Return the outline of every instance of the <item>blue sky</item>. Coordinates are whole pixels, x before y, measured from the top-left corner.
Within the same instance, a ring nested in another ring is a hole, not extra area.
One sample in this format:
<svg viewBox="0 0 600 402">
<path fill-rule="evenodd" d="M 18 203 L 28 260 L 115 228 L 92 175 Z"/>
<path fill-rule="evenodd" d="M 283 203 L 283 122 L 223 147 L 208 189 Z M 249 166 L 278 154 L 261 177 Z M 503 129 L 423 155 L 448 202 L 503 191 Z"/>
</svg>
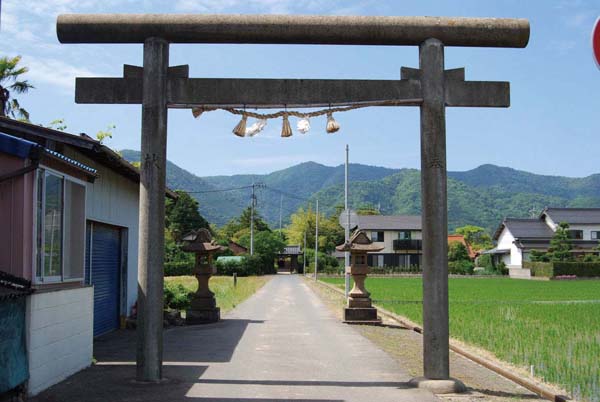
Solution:
<svg viewBox="0 0 600 402">
<path fill-rule="evenodd" d="M 119 105 L 78 105 L 74 103 L 74 77 L 79 76 L 121 76 L 123 64 L 142 65 L 142 45 L 62 45 L 57 42 L 55 30 L 56 16 L 61 13 L 249 13 L 367 15 L 405 15 L 517 17 L 530 19 L 531 39 L 526 49 L 446 48 L 446 68 L 466 67 L 467 80 L 511 81 L 511 107 L 507 109 L 467 108 L 449 108 L 447 114 L 448 170 L 466 170 L 488 163 L 550 175 L 583 176 L 600 172 L 600 73 L 591 56 L 590 34 L 593 23 L 600 14 L 600 1 L 525 0 L 515 1 L 400 1 L 232 0 L 210 1 L 45 0 L 41 1 L 1 0 L 0 41 L 2 55 L 21 55 L 30 72 L 27 77 L 37 88 L 19 100 L 30 111 L 32 122 L 44 124 L 58 118 L 64 118 L 69 132 L 92 134 L 112 124 L 116 125 L 113 138 L 106 142 L 110 147 L 140 149 L 140 107 Z M 295 132 L 292 138 L 280 139 L 281 121 L 271 120 L 263 132 L 252 138 L 239 138 L 230 133 L 239 119 L 222 111 L 209 112 L 196 121 L 188 110 L 170 110 L 169 116 L 168 158 L 182 167 L 201 176 L 207 175 L 269 172 L 310 160 L 329 165 L 343 164 L 345 143 L 350 144 L 352 162 L 398 168 L 419 168 L 419 108 L 398 108 L 368 108 L 335 115 L 343 128 L 334 135 L 325 134 L 325 117 L 312 119 L 312 129 L 306 136 Z M 411 47 L 216 45 L 171 45 L 171 65 L 189 64 L 191 77 L 397 79 L 401 66 L 417 67 L 418 49 Z"/>
</svg>

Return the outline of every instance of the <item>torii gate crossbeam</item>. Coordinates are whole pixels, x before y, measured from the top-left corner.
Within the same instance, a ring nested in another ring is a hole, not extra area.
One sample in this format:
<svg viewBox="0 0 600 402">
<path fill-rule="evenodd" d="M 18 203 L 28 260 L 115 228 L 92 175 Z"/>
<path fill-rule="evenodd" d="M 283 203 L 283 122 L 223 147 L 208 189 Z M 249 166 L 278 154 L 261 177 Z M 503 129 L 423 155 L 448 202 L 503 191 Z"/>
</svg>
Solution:
<svg viewBox="0 0 600 402">
<path fill-rule="evenodd" d="M 421 134 L 421 170 L 423 237 L 423 301 L 424 377 L 429 380 L 449 380 L 449 346 L 447 240 L 447 192 L 445 110 L 446 106 L 509 107 L 509 84 L 505 82 L 465 82 L 463 69 L 444 70 L 444 46 L 525 47 L 529 39 L 529 22 L 521 19 L 416 17 L 374 17 L 255 15 L 124 15 L 111 14 L 84 15 L 59 15 L 56 28 L 61 43 L 144 43 L 144 68 L 125 66 L 123 78 L 77 78 L 75 100 L 79 103 L 142 103 L 142 119 L 140 208 L 137 378 L 143 381 L 158 381 L 162 375 L 162 299 L 164 246 L 164 211 L 167 117 L 168 107 L 214 106 L 231 107 L 239 106 L 262 107 L 338 105 L 377 101 L 397 101 L 399 105 L 420 106 Z M 419 69 L 402 68 L 401 80 L 284 80 L 252 79 L 188 79 L 187 66 L 168 67 L 169 43 L 235 43 L 373 45 L 396 45 L 419 46 Z"/>
</svg>

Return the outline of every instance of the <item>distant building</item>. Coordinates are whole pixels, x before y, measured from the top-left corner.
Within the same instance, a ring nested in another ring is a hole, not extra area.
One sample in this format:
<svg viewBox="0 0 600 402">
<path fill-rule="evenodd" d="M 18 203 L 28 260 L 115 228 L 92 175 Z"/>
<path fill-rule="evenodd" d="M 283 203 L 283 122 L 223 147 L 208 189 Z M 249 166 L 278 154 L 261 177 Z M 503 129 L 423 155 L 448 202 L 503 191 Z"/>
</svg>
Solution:
<svg viewBox="0 0 600 402">
<path fill-rule="evenodd" d="M 230 240 L 228 244 L 228 247 L 232 252 L 235 256 L 239 256 L 244 255 L 248 253 L 248 249 L 245 247 L 235 242 Z"/>
<path fill-rule="evenodd" d="M 532 250 L 547 251 L 550 245 L 550 241 L 560 223 L 569 223 L 569 234 L 572 240 L 573 250 L 573 255 L 581 255 L 587 253 L 597 253 L 600 236 L 600 208 L 550 208 L 546 207 L 540 214 L 538 218 L 529 219 L 505 218 L 500 224 L 493 237 L 497 244 L 495 248 L 482 252 L 482 254 L 491 254 L 496 262 L 503 262 L 511 271 L 511 275 L 520 275 L 518 269 L 522 269 L 523 261 L 529 261 Z"/>
<path fill-rule="evenodd" d="M 372 267 L 421 265 L 422 245 L 422 227 L 421 216 L 403 215 L 360 215 L 358 218 L 358 224 L 357 228 L 364 231 L 373 243 L 384 247 L 382 251 L 368 254 L 368 265 Z"/>
<path fill-rule="evenodd" d="M 471 246 L 466 240 L 464 236 L 459 234 L 450 234 L 452 235 L 448 235 L 448 242 L 449 246 L 452 243 L 457 242 L 463 244 L 466 248 L 469 256 L 473 261 L 477 255 L 477 253 L 473 250 Z"/>
</svg>

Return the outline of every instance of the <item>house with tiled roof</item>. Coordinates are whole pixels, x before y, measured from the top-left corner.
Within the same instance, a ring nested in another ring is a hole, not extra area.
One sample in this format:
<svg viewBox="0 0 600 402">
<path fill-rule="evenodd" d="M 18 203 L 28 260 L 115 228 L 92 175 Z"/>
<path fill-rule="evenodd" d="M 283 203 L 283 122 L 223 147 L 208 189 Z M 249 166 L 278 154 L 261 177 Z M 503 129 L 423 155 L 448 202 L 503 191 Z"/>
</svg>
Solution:
<svg viewBox="0 0 600 402">
<path fill-rule="evenodd" d="M 388 266 L 397 267 L 413 265 L 421 266 L 422 244 L 422 225 L 421 216 L 415 215 L 360 215 L 358 218 L 358 224 L 357 229 L 362 230 L 373 243 L 378 246 L 383 246 L 382 250 L 375 252 L 369 252 L 367 256 L 369 266 L 374 267 L 379 267 Z"/>
<path fill-rule="evenodd" d="M 137 269 L 140 171 L 110 148 L 86 135 L 76 135 L 6 118 L 0 117 L 0 234 L 0 271 L 28 281 L 35 292 L 27 296 L 26 316 L 28 371 L 27 391 L 35 394 L 91 364 L 93 339 L 118 328 L 130 312 L 137 298 Z M 169 190 L 166 196 L 175 197 Z"/>
<path fill-rule="evenodd" d="M 547 251 L 555 231 L 561 223 L 567 223 L 569 227 L 568 231 L 573 247 L 572 251 L 574 255 L 581 255 L 587 253 L 598 253 L 598 248 L 600 237 L 600 208 L 558 208 L 546 207 L 537 218 L 524 219 L 520 218 L 505 218 L 500 224 L 493 237 L 497 245 L 493 249 L 484 251 L 483 254 L 489 254 L 494 256 L 495 261 L 505 263 L 513 275 L 528 274 L 520 271 L 524 261 L 529 261 L 532 250 Z"/>
</svg>

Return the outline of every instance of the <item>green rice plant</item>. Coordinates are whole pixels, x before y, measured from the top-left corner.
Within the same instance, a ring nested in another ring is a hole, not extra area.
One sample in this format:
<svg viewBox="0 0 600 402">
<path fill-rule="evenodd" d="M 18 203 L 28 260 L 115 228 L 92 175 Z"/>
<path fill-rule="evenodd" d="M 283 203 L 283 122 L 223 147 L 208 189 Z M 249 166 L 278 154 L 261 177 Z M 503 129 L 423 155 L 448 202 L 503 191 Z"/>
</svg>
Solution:
<svg viewBox="0 0 600 402">
<path fill-rule="evenodd" d="M 600 280 L 550 281 L 529 281 L 504 278 L 449 278 L 450 332 L 452 337 L 492 352 L 500 359 L 528 370 L 532 364 L 537 377 L 566 389 L 575 399 L 593 402 L 600 402 Z M 366 286 L 377 304 L 417 322 L 422 323 L 422 278 L 367 278 Z M 343 279 L 327 277 L 324 281 L 343 287 Z"/>
</svg>

